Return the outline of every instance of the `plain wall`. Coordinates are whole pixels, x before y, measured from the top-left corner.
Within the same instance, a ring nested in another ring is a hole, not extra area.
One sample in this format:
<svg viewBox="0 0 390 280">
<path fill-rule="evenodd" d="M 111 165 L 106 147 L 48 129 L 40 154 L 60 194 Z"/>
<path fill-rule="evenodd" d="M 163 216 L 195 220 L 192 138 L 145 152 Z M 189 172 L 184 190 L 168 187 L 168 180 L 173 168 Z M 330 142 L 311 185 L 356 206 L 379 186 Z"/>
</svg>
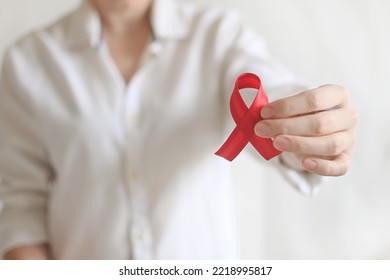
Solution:
<svg viewBox="0 0 390 280">
<path fill-rule="evenodd" d="M 357 142 L 353 152 L 350 172 L 345 176 L 332 179 L 323 185 L 321 192 L 313 198 L 305 198 L 288 186 L 275 170 L 260 171 L 256 162 L 243 153 L 234 162 L 237 198 L 243 247 L 243 258 L 292 259 L 365 259 L 390 258 L 390 114 L 390 54 L 390 2 L 385 0 L 303 0 L 241 1 L 204 0 L 199 3 L 228 5 L 240 11 L 248 23 L 267 41 L 270 52 L 298 75 L 304 78 L 313 86 L 330 83 L 343 84 L 350 90 L 352 101 L 360 116 L 357 132 Z M 46 24 L 77 5 L 77 0 L 60 1 L 44 0 L 0 0 L 0 62 L 4 50 L 17 38 L 29 31 Z"/>
</svg>

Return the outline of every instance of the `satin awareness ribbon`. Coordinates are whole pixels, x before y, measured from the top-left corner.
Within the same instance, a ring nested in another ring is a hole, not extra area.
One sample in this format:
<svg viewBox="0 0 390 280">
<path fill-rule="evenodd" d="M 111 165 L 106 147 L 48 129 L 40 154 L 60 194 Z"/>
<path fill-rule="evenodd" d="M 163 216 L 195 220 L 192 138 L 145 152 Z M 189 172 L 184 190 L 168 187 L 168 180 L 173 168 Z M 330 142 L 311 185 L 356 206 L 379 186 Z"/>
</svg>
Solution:
<svg viewBox="0 0 390 280">
<path fill-rule="evenodd" d="M 230 108 L 233 119 L 237 125 L 226 141 L 215 154 L 231 161 L 244 149 L 249 141 L 259 153 L 267 160 L 268 160 L 282 153 L 274 147 L 271 139 L 258 137 L 254 132 L 254 127 L 257 122 L 261 120 L 261 110 L 268 103 L 268 99 L 262 87 L 261 80 L 257 75 L 250 73 L 244 73 L 237 78 L 234 89 L 231 96 L 230 103 Z M 248 108 L 241 96 L 240 91 L 238 90 L 248 88 L 259 89 L 250 107 Z"/>
</svg>

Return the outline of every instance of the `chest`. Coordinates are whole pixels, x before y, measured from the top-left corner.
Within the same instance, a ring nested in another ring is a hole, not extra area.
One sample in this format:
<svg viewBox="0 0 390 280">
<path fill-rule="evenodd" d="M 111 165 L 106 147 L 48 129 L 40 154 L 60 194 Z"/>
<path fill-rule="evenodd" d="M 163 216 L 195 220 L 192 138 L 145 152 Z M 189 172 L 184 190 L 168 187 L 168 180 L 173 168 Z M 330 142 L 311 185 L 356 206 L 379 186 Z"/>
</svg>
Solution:
<svg viewBox="0 0 390 280">
<path fill-rule="evenodd" d="M 106 32 L 104 35 L 108 51 L 113 62 L 125 83 L 129 83 L 132 78 L 137 70 L 139 68 L 144 54 L 147 50 L 148 45 L 151 40 L 152 36 L 151 32 L 149 28 L 143 28 L 141 31 L 131 35 L 117 35 L 110 33 Z"/>
<path fill-rule="evenodd" d="M 207 142 L 209 137 L 216 134 L 221 121 L 219 88 L 218 81 L 208 74 L 205 66 L 198 63 L 190 63 L 184 59 L 177 58 L 177 48 L 160 46 L 160 51 L 155 44 L 146 54 L 128 84 L 124 82 L 109 53 L 105 51 L 90 51 L 73 55 L 53 62 L 62 65 L 50 66 L 51 69 L 60 69 L 61 73 L 46 70 L 45 77 L 49 80 L 38 89 L 46 96 L 40 100 L 42 127 L 49 154 L 57 170 L 68 163 L 75 161 L 82 155 L 90 162 L 104 162 L 114 167 L 123 153 L 129 150 L 128 146 L 141 143 L 136 150 L 146 153 L 143 158 L 152 158 L 157 153 L 161 153 L 161 147 L 165 147 L 166 157 L 161 160 L 171 157 L 173 153 L 187 156 L 179 159 L 185 161 L 188 156 L 188 149 L 193 144 L 199 147 L 199 142 Z M 183 58 L 188 53 L 182 50 Z"/>
</svg>

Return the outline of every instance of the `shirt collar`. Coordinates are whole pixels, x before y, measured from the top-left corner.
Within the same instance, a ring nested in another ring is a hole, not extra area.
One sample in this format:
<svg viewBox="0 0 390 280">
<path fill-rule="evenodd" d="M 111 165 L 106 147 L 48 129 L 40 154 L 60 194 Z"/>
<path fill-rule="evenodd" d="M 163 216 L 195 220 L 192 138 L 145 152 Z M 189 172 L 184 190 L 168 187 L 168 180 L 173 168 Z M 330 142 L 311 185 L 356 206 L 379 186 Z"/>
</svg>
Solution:
<svg viewBox="0 0 390 280">
<path fill-rule="evenodd" d="M 79 8 L 64 19 L 60 35 L 64 41 L 65 45 L 72 48 L 76 48 L 88 46 L 88 45 L 95 48 L 99 46 L 101 42 L 102 36 L 101 37 L 102 31 L 101 20 L 96 10 L 93 8 L 88 0 L 84 0 Z"/>
<path fill-rule="evenodd" d="M 151 16 L 151 23 L 154 34 L 157 39 L 184 39 L 188 35 L 190 26 L 189 20 L 188 16 L 186 17 L 184 9 L 174 0 L 154 0 Z"/>
<path fill-rule="evenodd" d="M 73 47 L 79 47 L 88 45 L 94 48 L 100 47 L 102 42 L 102 24 L 98 13 L 90 3 L 88 0 L 84 0 L 81 5 L 68 19 L 68 24 L 65 24 L 64 37 L 68 46 Z M 151 13 L 151 23 L 155 39 L 160 40 L 166 39 L 177 40 L 184 39 L 187 35 L 189 31 L 189 22 L 183 11 L 175 0 L 154 0 Z"/>
</svg>

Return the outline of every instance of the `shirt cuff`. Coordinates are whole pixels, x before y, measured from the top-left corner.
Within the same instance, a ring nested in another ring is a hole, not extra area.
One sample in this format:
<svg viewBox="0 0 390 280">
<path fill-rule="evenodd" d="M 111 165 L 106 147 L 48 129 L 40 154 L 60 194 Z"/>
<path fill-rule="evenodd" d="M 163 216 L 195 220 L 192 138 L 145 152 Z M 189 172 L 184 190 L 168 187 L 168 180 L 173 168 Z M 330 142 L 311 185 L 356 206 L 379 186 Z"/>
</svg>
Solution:
<svg viewBox="0 0 390 280">
<path fill-rule="evenodd" d="M 4 255 L 10 250 L 18 247 L 25 246 L 44 244 L 48 243 L 48 239 L 46 231 L 45 222 L 45 215 L 42 213 L 8 213 L 5 211 L 2 212 L 0 207 L 0 259 L 4 258 Z"/>
<path fill-rule="evenodd" d="M 320 189 L 322 184 L 330 178 L 328 177 L 319 175 L 302 170 L 297 170 L 293 168 L 288 166 L 281 161 L 281 157 L 279 156 L 270 160 L 270 163 L 276 167 L 276 168 L 289 183 L 301 193 L 305 196 L 313 196 L 318 193 Z"/>
</svg>

